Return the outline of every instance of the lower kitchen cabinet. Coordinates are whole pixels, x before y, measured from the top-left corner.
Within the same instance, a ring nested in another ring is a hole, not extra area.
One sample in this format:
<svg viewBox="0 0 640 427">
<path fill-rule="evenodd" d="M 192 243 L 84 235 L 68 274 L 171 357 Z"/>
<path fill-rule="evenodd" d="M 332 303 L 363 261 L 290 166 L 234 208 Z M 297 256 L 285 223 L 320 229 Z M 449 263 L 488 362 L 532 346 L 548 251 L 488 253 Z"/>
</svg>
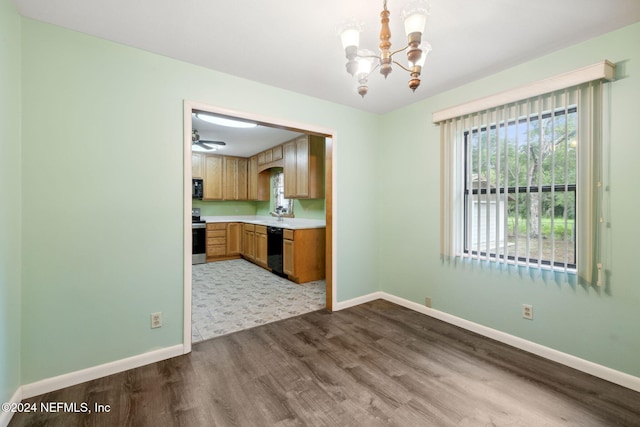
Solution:
<svg viewBox="0 0 640 427">
<path fill-rule="evenodd" d="M 207 261 L 212 261 L 239 258 L 241 251 L 241 237 L 242 223 L 207 223 L 207 244 L 206 249 Z"/>
<path fill-rule="evenodd" d="M 268 268 L 268 246 L 267 227 L 262 225 L 235 223 L 207 223 L 207 245 L 206 250 L 208 262 L 231 259 L 242 257 L 264 268 Z M 316 228 L 312 229 L 283 229 L 283 271 L 293 282 L 300 283 L 323 279 L 325 275 L 325 228 Z"/>
<path fill-rule="evenodd" d="M 297 283 L 304 283 L 325 278 L 325 228 L 316 228 L 312 229 L 285 229 L 283 233 L 283 272 L 288 275 L 289 279 Z"/>
<path fill-rule="evenodd" d="M 257 227 L 253 224 L 243 224 L 242 250 L 243 257 L 251 261 L 255 261 L 256 256 L 255 235 L 255 229 Z"/>
<path fill-rule="evenodd" d="M 242 223 L 227 223 L 227 255 L 231 256 L 234 255 L 239 256 L 242 251 Z"/>
<path fill-rule="evenodd" d="M 207 259 L 225 256 L 227 251 L 226 238 L 226 233 L 227 223 L 208 223 L 206 227 L 207 245 L 206 249 Z"/>
<path fill-rule="evenodd" d="M 267 239 L 266 226 L 250 224 L 243 224 L 242 249 L 242 254 L 244 258 L 266 268 L 267 266 Z"/>
<path fill-rule="evenodd" d="M 267 267 L 268 254 L 267 249 L 267 231 L 266 226 L 256 225 L 255 230 L 255 262 L 263 267 Z"/>
</svg>

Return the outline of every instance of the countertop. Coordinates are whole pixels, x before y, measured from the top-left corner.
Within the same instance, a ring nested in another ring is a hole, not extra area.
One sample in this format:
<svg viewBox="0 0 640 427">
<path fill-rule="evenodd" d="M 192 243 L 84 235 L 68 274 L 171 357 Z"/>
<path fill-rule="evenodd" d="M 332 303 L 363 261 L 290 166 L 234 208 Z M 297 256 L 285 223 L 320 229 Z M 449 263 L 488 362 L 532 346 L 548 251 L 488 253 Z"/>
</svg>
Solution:
<svg viewBox="0 0 640 427">
<path fill-rule="evenodd" d="M 237 222 L 282 228 L 291 229 L 300 229 L 325 228 L 326 224 L 325 220 L 320 220 L 296 218 L 283 218 L 282 221 L 278 221 L 277 218 L 269 216 L 202 216 L 200 217 L 208 223 L 231 222 Z"/>
</svg>

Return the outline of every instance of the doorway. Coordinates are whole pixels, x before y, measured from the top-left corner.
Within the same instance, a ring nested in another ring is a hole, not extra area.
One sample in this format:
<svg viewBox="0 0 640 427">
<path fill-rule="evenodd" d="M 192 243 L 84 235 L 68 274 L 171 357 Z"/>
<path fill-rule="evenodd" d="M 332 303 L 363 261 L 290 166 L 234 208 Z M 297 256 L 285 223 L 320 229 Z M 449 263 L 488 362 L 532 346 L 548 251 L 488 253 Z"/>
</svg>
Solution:
<svg viewBox="0 0 640 427">
<path fill-rule="evenodd" d="M 334 267 L 335 263 L 334 232 L 334 189 L 335 177 L 333 165 L 335 161 L 335 131 L 314 125 L 298 123 L 276 118 L 230 110 L 225 108 L 185 100 L 183 119 L 184 136 L 183 140 L 184 150 L 184 240 L 183 244 L 184 250 L 184 353 L 191 352 L 192 338 L 191 332 L 192 326 L 192 289 L 191 234 L 188 230 L 191 226 L 189 218 L 192 202 L 189 194 L 192 184 L 191 168 L 192 122 L 192 114 L 194 110 L 203 111 L 222 116 L 255 122 L 261 125 L 294 131 L 312 135 L 320 136 L 325 138 L 325 171 L 324 175 L 325 189 L 325 251 L 325 305 L 328 310 L 332 310 L 335 299 L 335 284 Z"/>
</svg>

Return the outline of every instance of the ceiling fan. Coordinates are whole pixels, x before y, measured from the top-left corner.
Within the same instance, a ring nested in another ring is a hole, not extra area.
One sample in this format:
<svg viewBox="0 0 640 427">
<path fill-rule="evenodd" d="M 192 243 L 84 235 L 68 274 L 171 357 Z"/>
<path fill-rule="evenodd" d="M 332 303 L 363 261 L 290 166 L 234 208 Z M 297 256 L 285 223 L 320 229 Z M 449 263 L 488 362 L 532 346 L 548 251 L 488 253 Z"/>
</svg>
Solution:
<svg viewBox="0 0 640 427">
<path fill-rule="evenodd" d="M 217 141 L 201 140 L 197 130 L 192 128 L 192 145 L 196 145 L 206 150 L 216 150 L 227 144 L 222 141 Z M 206 144 L 216 145 L 213 147 Z"/>
</svg>

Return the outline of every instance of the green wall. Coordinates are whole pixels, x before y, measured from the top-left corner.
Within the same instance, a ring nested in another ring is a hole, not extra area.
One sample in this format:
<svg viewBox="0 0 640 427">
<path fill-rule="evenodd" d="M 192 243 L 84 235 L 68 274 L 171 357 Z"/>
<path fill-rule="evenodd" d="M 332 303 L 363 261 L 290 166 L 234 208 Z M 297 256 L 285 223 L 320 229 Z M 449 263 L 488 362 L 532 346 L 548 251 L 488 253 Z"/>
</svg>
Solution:
<svg viewBox="0 0 640 427">
<path fill-rule="evenodd" d="M 620 30 L 471 83 L 384 116 L 382 137 L 395 143 L 380 145 L 379 160 L 381 167 L 394 172 L 378 183 L 383 196 L 378 206 L 379 241 L 383 242 L 378 253 L 380 286 L 382 290 L 421 304 L 426 296 L 431 296 L 434 308 L 636 376 L 640 376 L 640 332 L 640 291 L 635 247 L 640 233 L 635 185 L 640 181 L 640 141 L 637 130 L 637 106 L 640 96 L 640 23 Z M 610 142 L 610 210 L 605 265 L 611 283 L 603 289 L 581 287 L 548 277 L 537 278 L 521 271 L 504 271 L 479 264 L 441 264 L 439 253 L 439 128 L 432 124 L 432 113 L 441 109 L 595 63 L 604 59 L 617 63 L 617 81 L 611 84 L 608 99 L 611 106 L 610 135 L 605 136 Z M 521 307 L 523 303 L 534 304 L 534 321 L 522 320 Z"/>
<path fill-rule="evenodd" d="M 336 189 L 337 225 L 341 232 L 337 239 L 337 295 L 339 301 L 374 292 L 378 287 L 371 261 L 376 255 L 375 218 L 370 214 L 375 208 L 374 164 L 379 125 L 375 115 L 219 73 L 29 19 L 22 19 L 23 41 L 22 95 L 24 124 L 22 173 L 24 198 L 22 219 L 25 226 L 23 238 L 22 380 L 24 384 L 169 346 L 182 343 L 183 292 L 183 100 L 188 99 L 234 110 L 336 130 L 339 182 Z M 164 327 L 152 330 L 148 327 L 150 312 L 163 311 Z"/>
<path fill-rule="evenodd" d="M 640 318 L 637 277 L 632 256 L 639 225 L 635 222 L 634 186 L 640 172 L 632 163 L 639 155 L 640 145 L 633 130 L 635 103 L 640 97 L 639 54 L 640 23 L 425 100 L 381 117 L 213 71 L 27 19 L 18 20 L 8 0 L 3 0 L 1 35 L 12 40 L 8 50 L 3 43 L 0 84 L 9 96 L 1 100 L 0 187 L 3 194 L 0 225 L 9 239 L 0 243 L 1 301 L 22 301 L 21 310 L 10 304 L 1 311 L 0 398 L 15 391 L 16 386 L 182 343 L 183 211 L 182 105 L 185 99 L 289 121 L 335 129 L 337 183 L 334 190 L 338 236 L 336 269 L 338 302 L 382 290 L 420 304 L 429 295 L 437 309 L 640 377 L 640 336 L 635 330 Z M 618 62 L 620 79 L 611 86 L 611 176 L 610 285 L 605 289 L 586 288 L 477 265 L 444 265 L 439 258 L 439 129 L 430 122 L 433 111 L 606 59 Z M 535 321 L 525 321 L 520 317 L 521 303 L 534 304 Z M 164 327 L 150 330 L 149 314 L 162 310 Z M 312 201 L 295 208 L 317 213 L 325 209 Z M 247 205 L 235 204 L 231 210 L 252 210 Z M 379 179 L 376 170 L 394 171 Z M 22 114 L 8 106 L 22 103 Z M 22 148 L 6 141 L 22 139 Z M 22 68 L 11 61 L 22 56 Z M 21 79 L 21 92 L 12 84 Z M 20 238 L 20 223 L 26 224 Z M 266 209 L 258 203 L 256 212 Z"/>
<path fill-rule="evenodd" d="M 195 199 L 192 199 L 192 207 L 201 209 L 201 216 L 225 216 L 246 215 L 255 216 L 257 208 L 256 206 L 257 202 L 239 201 L 203 201 Z"/>
<path fill-rule="evenodd" d="M 201 208 L 201 216 L 219 216 L 252 215 L 267 216 L 273 209 L 272 202 L 220 201 L 208 201 L 192 200 L 192 206 L 196 208 Z M 294 200 L 294 212 L 295 218 L 314 219 L 325 219 L 325 199 L 311 199 L 307 200 L 301 199 L 299 200 Z"/>
<path fill-rule="evenodd" d="M 0 402 L 8 402 L 21 385 L 20 370 L 20 332 L 21 283 L 20 266 L 21 258 L 20 219 L 21 195 L 20 186 L 20 78 L 20 30 L 21 20 L 10 0 L 0 0 L 0 191 Z M 0 412 L 0 420 L 7 415 Z"/>
</svg>

